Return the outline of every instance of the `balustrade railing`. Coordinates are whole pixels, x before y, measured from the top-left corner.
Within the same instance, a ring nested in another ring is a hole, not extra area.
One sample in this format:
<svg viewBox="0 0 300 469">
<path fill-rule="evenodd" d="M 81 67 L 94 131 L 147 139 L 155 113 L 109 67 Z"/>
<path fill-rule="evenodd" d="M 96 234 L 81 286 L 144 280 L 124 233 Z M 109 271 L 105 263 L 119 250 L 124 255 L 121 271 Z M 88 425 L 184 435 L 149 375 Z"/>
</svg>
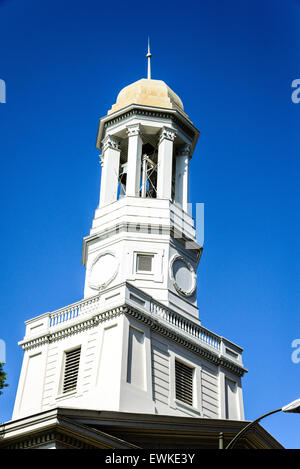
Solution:
<svg viewBox="0 0 300 469">
<path fill-rule="evenodd" d="M 189 335 L 199 340 L 208 346 L 213 348 L 220 352 L 221 342 L 222 339 L 201 326 L 199 326 L 190 321 L 179 314 L 168 309 L 152 300 L 150 302 L 150 312 L 155 316 L 183 331 Z M 99 303 L 101 299 L 100 295 L 96 295 L 96 296 L 86 299 L 50 313 L 49 326 L 52 327 L 63 323 L 75 318 L 86 315 L 99 312 Z"/>
<path fill-rule="evenodd" d="M 60 324 L 77 317 L 88 314 L 97 308 L 100 298 L 98 294 L 97 296 L 86 299 L 63 308 L 50 313 L 50 321 L 49 326 L 51 327 Z"/>
<path fill-rule="evenodd" d="M 199 340 L 203 342 L 207 345 L 219 351 L 221 346 L 221 338 L 215 335 L 206 329 L 193 323 L 187 319 L 183 317 L 177 313 L 171 311 L 157 303 L 151 300 L 150 306 L 152 314 L 156 315 L 172 325 L 180 329 Z"/>
</svg>

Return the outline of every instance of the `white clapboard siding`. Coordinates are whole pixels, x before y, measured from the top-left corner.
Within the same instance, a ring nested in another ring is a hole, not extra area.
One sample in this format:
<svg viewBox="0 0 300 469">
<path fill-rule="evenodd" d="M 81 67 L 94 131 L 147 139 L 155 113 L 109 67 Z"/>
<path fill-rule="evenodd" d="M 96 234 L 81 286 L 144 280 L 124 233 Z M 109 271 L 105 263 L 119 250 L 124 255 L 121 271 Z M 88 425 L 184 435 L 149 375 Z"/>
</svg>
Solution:
<svg viewBox="0 0 300 469">
<path fill-rule="evenodd" d="M 169 355 L 167 347 L 160 339 L 160 338 L 153 334 L 152 339 L 152 368 L 153 390 L 153 396 L 155 401 L 159 401 L 167 405 L 169 404 L 169 390 L 170 386 L 169 367 Z"/>
<path fill-rule="evenodd" d="M 203 416 L 210 418 L 218 418 L 219 414 L 219 401 L 218 378 L 218 374 L 217 369 L 214 369 L 205 365 L 202 368 L 201 378 L 202 400 Z"/>
<path fill-rule="evenodd" d="M 82 392 L 86 392 L 90 390 L 95 374 L 94 368 L 95 366 L 95 358 L 97 347 L 98 332 L 96 331 L 91 333 L 87 342 L 84 352 L 81 357 L 83 365 L 82 366 L 82 375 L 81 380 Z"/>
<path fill-rule="evenodd" d="M 58 369 L 57 371 L 58 361 L 58 348 L 57 344 L 50 344 L 48 348 L 48 352 L 47 356 L 45 373 L 43 390 L 42 409 L 49 407 L 53 401 L 55 397 L 57 389 L 55 389 L 57 380 L 57 375 Z"/>
</svg>

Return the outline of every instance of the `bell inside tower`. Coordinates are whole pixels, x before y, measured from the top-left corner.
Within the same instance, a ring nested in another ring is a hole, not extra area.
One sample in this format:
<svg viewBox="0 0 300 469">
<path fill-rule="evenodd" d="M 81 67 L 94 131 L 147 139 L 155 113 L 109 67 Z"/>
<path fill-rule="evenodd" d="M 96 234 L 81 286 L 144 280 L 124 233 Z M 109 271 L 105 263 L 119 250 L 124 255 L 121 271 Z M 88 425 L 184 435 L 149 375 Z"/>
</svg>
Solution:
<svg viewBox="0 0 300 469">
<path fill-rule="evenodd" d="M 158 146 L 159 134 L 143 135 L 143 141 L 141 147 L 141 153 L 139 159 L 137 155 L 137 167 L 138 189 L 136 195 L 137 197 L 146 198 L 158 198 L 158 174 L 159 170 L 158 151 Z M 120 155 L 118 181 L 117 199 L 121 199 L 128 194 L 127 188 L 128 176 L 128 140 L 125 138 L 120 139 Z M 172 176 L 171 199 L 173 202 L 175 199 L 176 171 L 176 159 L 174 154 L 172 165 Z"/>
</svg>

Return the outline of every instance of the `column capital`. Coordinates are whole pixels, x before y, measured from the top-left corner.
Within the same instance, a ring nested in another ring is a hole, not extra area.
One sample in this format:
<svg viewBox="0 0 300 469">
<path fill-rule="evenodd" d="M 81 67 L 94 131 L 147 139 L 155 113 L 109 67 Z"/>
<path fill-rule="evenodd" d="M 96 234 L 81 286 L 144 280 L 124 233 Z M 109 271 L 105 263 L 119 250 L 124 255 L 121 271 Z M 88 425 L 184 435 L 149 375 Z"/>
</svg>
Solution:
<svg viewBox="0 0 300 469">
<path fill-rule="evenodd" d="M 142 137 L 142 133 L 141 126 L 138 122 L 137 124 L 133 124 L 129 125 L 126 126 L 127 136 L 129 137 L 134 136 L 138 136 Z"/>
<path fill-rule="evenodd" d="M 191 154 L 191 145 L 189 144 L 184 144 L 177 149 L 176 156 L 185 156 L 190 158 Z"/>
<path fill-rule="evenodd" d="M 159 134 L 159 143 L 160 143 L 165 139 L 169 140 L 173 142 L 174 142 L 176 135 L 176 131 L 171 128 L 166 127 L 162 127 L 162 128 Z"/>
<path fill-rule="evenodd" d="M 108 135 L 102 140 L 101 144 L 102 148 L 101 148 L 103 153 L 109 148 L 120 151 L 120 142 L 114 137 L 110 135 Z"/>
</svg>

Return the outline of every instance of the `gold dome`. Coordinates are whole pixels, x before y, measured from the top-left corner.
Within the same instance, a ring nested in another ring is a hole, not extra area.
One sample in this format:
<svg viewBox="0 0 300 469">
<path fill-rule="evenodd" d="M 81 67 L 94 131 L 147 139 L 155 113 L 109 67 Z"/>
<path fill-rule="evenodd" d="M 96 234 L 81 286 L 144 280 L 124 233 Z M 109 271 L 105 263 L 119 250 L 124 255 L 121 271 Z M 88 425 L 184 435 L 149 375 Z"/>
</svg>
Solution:
<svg viewBox="0 0 300 469">
<path fill-rule="evenodd" d="M 141 79 L 121 89 L 116 102 L 108 112 L 110 114 L 133 104 L 143 105 L 162 108 L 173 109 L 181 111 L 184 111 L 182 102 L 178 96 L 161 80 L 146 79 Z"/>
</svg>

